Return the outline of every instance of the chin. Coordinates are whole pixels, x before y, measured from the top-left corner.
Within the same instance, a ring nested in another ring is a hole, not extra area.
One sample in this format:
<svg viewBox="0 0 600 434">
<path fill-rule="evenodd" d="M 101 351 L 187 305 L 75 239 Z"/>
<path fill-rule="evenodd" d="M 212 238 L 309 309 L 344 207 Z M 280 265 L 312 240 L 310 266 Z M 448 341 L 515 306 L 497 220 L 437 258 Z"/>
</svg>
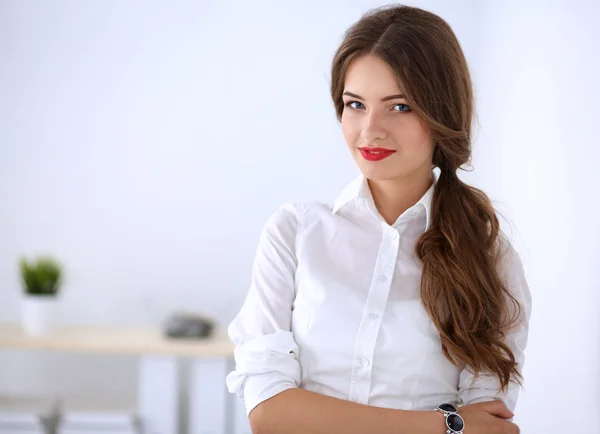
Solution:
<svg viewBox="0 0 600 434">
<path fill-rule="evenodd" d="M 387 181 L 391 180 L 396 179 L 402 175 L 398 170 L 389 170 L 389 168 L 381 167 L 372 167 L 375 165 L 369 164 L 360 164 L 359 168 L 365 177 L 370 180 L 377 181 Z"/>
</svg>

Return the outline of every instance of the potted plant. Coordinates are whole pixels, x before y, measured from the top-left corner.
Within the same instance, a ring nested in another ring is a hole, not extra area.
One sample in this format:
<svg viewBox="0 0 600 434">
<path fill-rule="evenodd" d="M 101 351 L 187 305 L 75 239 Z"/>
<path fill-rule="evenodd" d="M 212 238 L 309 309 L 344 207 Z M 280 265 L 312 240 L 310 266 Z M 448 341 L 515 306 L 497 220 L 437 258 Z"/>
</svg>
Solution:
<svg viewBox="0 0 600 434">
<path fill-rule="evenodd" d="M 37 336 L 49 334 L 56 328 L 56 307 L 61 283 L 62 267 L 57 261 L 50 257 L 40 257 L 30 263 L 27 259 L 22 258 L 20 262 L 20 269 L 24 292 L 24 296 L 22 306 L 22 324 L 24 329 L 27 334 Z"/>
</svg>

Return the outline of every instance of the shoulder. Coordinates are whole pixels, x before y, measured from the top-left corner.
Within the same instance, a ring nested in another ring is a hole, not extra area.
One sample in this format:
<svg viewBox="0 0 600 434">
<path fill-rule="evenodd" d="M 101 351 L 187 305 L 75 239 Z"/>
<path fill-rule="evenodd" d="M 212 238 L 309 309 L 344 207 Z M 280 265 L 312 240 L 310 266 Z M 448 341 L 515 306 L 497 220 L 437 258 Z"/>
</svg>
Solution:
<svg viewBox="0 0 600 434">
<path fill-rule="evenodd" d="M 266 222 L 265 229 L 290 230 L 296 230 L 312 222 L 332 215 L 332 205 L 330 204 L 314 201 L 296 201 L 294 202 L 287 202 L 280 205 L 271 214 Z"/>
<path fill-rule="evenodd" d="M 295 250 L 296 242 L 298 238 L 303 232 L 304 228 L 312 226 L 317 221 L 332 216 L 331 205 L 315 202 L 298 201 L 294 202 L 286 202 L 278 206 L 271 214 L 264 225 L 261 234 L 261 242 L 291 250 Z"/>
<path fill-rule="evenodd" d="M 524 274 L 523 264 L 520 256 L 510 239 L 502 231 L 498 236 L 497 244 L 498 248 L 498 266 L 501 274 L 505 274 L 513 272 L 521 272 Z"/>
<path fill-rule="evenodd" d="M 527 280 L 524 266 L 520 255 L 517 251 L 512 243 L 505 234 L 500 234 L 498 241 L 498 272 L 507 289 L 521 304 L 525 308 L 527 312 L 530 310 L 532 301 L 531 294 Z"/>
</svg>

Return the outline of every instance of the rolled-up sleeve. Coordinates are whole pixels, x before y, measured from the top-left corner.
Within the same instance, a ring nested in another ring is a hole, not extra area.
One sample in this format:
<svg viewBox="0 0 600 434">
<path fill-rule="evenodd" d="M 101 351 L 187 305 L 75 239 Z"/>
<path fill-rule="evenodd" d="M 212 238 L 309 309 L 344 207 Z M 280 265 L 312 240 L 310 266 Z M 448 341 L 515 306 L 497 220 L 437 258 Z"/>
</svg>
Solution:
<svg viewBox="0 0 600 434">
<path fill-rule="evenodd" d="M 297 204 L 284 204 L 268 220 L 261 234 L 254 262 L 250 287 L 242 308 L 228 328 L 228 334 L 235 347 L 234 353 L 236 369 L 227 376 L 226 381 L 229 392 L 234 393 L 245 402 L 247 415 L 260 403 L 288 389 L 298 387 L 301 380 L 301 373 L 298 358 L 298 348 L 291 331 L 291 321 L 295 290 L 295 274 L 297 266 L 296 253 L 296 238 L 299 224 Z"/>
<path fill-rule="evenodd" d="M 525 350 L 527 345 L 532 303 L 531 294 L 526 279 L 522 263 L 518 254 L 507 240 L 499 262 L 499 272 L 508 290 L 519 303 L 521 308 L 521 316 L 519 321 L 507 331 L 504 340 L 514 354 L 519 371 L 522 375 L 525 358 Z M 511 381 L 506 391 L 502 392 L 498 378 L 488 374 L 482 373 L 476 378 L 471 370 L 467 368 L 461 372 L 459 380 L 459 399 L 463 405 L 494 400 L 502 400 L 509 409 L 514 412 L 520 391 L 520 385 Z"/>
</svg>

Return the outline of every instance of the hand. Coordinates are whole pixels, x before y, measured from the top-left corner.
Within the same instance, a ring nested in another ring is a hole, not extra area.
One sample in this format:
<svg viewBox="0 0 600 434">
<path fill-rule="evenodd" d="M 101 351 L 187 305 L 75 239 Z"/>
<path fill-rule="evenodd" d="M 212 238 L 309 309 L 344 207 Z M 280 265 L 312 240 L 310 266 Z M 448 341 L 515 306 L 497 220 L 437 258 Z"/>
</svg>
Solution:
<svg viewBox="0 0 600 434">
<path fill-rule="evenodd" d="M 519 426 L 509 421 L 514 415 L 505 405 L 501 400 L 492 401 L 468 405 L 458 409 L 460 414 L 465 422 L 464 434 L 520 434 Z"/>
</svg>

